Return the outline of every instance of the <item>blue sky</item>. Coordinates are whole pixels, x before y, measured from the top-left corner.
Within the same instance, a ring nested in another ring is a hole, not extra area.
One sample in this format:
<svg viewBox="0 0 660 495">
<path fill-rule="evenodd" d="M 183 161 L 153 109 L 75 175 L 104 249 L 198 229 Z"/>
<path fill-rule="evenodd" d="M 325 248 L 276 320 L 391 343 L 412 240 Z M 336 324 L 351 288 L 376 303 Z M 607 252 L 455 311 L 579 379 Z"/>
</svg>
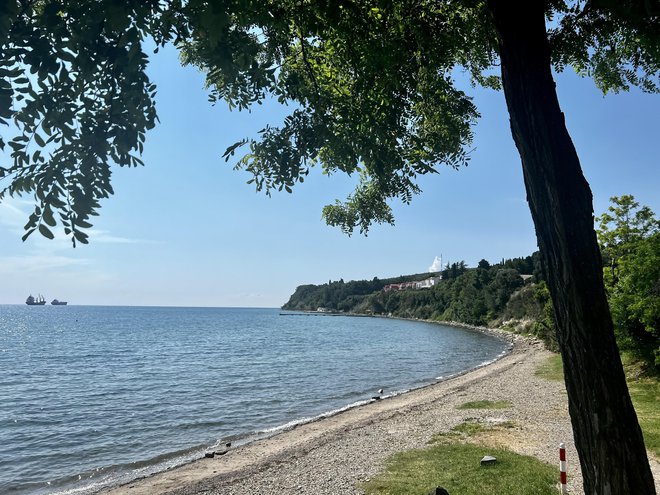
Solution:
<svg viewBox="0 0 660 495">
<path fill-rule="evenodd" d="M 269 198 L 247 185 L 248 175 L 236 171 L 220 157 L 226 147 L 241 138 L 254 135 L 266 123 L 277 123 L 287 111 L 274 105 L 257 107 L 252 113 L 229 112 L 224 105 L 209 105 L 201 76 L 195 69 L 179 67 L 174 50 L 164 50 L 153 58 L 149 71 L 158 88 L 157 102 L 161 124 L 148 135 L 142 168 L 113 170 L 114 196 L 105 202 L 90 234 L 91 245 L 74 248 L 62 234 L 52 242 L 35 235 L 21 243 L 22 228 L 31 209 L 30 197 L 13 199 L 0 203 L 0 303 L 22 304 L 29 293 L 67 300 L 72 304 L 276 307 L 282 305 L 299 284 L 391 276 L 427 271 L 436 255 L 448 262 L 464 260 L 472 267 L 482 258 L 492 261 L 531 254 L 537 246 L 525 195 L 519 158 L 511 138 L 503 95 L 490 90 L 466 88 L 481 112 L 470 166 L 459 171 L 440 166 L 440 174 L 421 179 L 422 192 L 410 206 L 395 204 L 396 226 L 375 226 L 366 238 L 357 234 L 350 237 L 322 223 L 321 207 L 351 192 L 355 179 L 337 175 L 326 177 L 315 173 L 291 194 L 281 193 Z M 658 213 L 660 206 L 659 129 L 660 97 L 636 91 L 603 97 L 590 80 L 566 73 L 557 76 L 559 97 L 586 176 L 593 190 L 595 213 L 605 211 L 610 196 L 631 194 Z"/>
</svg>

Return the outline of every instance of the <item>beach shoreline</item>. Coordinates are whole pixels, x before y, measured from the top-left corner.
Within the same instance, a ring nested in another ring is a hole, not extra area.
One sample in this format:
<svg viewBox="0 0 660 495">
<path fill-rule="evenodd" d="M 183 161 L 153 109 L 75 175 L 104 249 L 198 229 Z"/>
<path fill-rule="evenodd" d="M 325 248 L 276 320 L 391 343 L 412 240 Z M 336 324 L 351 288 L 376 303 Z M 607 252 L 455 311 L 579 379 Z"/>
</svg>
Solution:
<svg viewBox="0 0 660 495">
<path fill-rule="evenodd" d="M 558 444 L 562 442 L 567 445 L 569 460 L 569 480 L 572 494 L 582 493 L 579 466 L 574 446 L 563 383 L 546 380 L 535 376 L 535 370 L 551 355 L 539 341 L 502 331 L 472 327 L 510 341 L 512 346 L 508 353 L 494 362 L 408 392 L 352 408 L 279 432 L 272 436 L 232 448 L 225 454 L 203 459 L 117 487 L 103 490 L 104 494 L 116 495 L 128 493 L 137 495 L 167 493 L 182 495 L 197 493 L 214 494 L 265 494 L 297 493 L 360 494 L 359 484 L 371 478 L 383 468 L 385 460 L 393 453 L 425 446 L 434 434 L 448 431 L 469 418 L 492 424 L 508 422 L 516 426 L 507 429 L 506 438 L 491 439 L 493 445 L 508 448 L 522 454 L 531 455 L 552 464 L 556 461 Z M 512 408 L 501 410 L 460 410 L 456 406 L 472 400 L 508 400 Z"/>
</svg>

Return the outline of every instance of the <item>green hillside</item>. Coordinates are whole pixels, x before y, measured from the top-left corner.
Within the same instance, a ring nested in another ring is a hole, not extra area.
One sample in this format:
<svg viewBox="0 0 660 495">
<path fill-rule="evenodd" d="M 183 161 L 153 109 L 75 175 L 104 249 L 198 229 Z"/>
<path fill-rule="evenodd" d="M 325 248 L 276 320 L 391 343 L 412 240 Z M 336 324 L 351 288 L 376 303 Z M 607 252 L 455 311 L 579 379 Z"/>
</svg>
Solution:
<svg viewBox="0 0 660 495">
<path fill-rule="evenodd" d="M 300 285 L 282 309 L 288 310 L 311 311 L 323 310 L 357 314 L 376 315 L 456 322 L 473 325 L 488 326 L 508 326 L 538 335 L 554 348 L 554 331 L 549 309 L 549 294 L 542 279 L 538 252 L 528 257 L 508 260 L 492 265 L 483 259 L 476 268 L 469 268 L 462 262 L 449 265 L 441 272 L 416 274 L 392 278 L 352 281 L 330 281 L 323 285 Z M 423 281 L 433 277 L 435 284 L 428 288 L 388 288 L 393 284 L 416 281 Z"/>
</svg>

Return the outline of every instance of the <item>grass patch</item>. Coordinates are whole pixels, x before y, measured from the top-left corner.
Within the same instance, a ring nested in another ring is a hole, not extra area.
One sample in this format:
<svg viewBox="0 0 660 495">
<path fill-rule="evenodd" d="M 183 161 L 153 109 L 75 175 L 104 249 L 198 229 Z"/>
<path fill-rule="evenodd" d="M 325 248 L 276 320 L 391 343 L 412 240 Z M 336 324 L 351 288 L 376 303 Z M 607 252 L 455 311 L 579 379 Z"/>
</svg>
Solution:
<svg viewBox="0 0 660 495">
<path fill-rule="evenodd" d="M 466 421 L 452 428 L 451 432 L 460 434 L 464 436 L 474 436 L 489 430 L 489 428 L 482 423 L 474 421 Z"/>
<path fill-rule="evenodd" d="M 511 402 L 506 400 L 495 401 L 485 400 L 481 400 L 479 401 L 475 401 L 467 402 L 457 406 L 457 409 L 505 409 L 511 407 Z"/>
<path fill-rule="evenodd" d="M 503 429 L 515 428 L 516 424 L 511 421 L 506 421 L 494 423 L 486 423 L 471 419 L 469 419 L 453 427 L 450 431 L 436 434 L 430 440 L 429 444 L 442 443 L 452 443 L 458 440 L 463 441 L 476 437 L 483 433 Z"/>
<path fill-rule="evenodd" d="M 628 353 L 622 353 L 622 360 L 626 374 L 628 387 L 644 437 L 646 448 L 660 458 L 660 407 L 660 381 L 657 376 L 651 373 L 643 361 Z M 556 354 L 552 356 L 536 370 L 536 375 L 551 380 L 563 380 L 563 369 L 560 355 Z"/>
<path fill-rule="evenodd" d="M 564 378 L 563 373 L 563 367 L 561 357 L 559 354 L 553 354 L 542 364 L 535 370 L 535 375 L 548 380 L 559 381 L 563 381 Z"/>
<path fill-rule="evenodd" d="M 473 495 L 499 495 L 503 494 L 556 495 L 557 469 L 531 457 L 522 456 L 506 450 L 488 448 L 472 444 L 439 444 L 425 449 L 408 451 L 394 455 L 387 463 L 385 471 L 361 486 L 368 495 L 384 494 L 393 495 L 424 495 L 437 486 L 443 486 L 450 494 Z M 494 455 L 497 459 L 497 464 L 486 467 L 480 466 L 480 459 L 485 455 Z"/>
<path fill-rule="evenodd" d="M 649 367 L 646 361 L 632 354 L 623 352 L 622 359 L 627 378 L 629 391 L 636 411 L 647 449 L 660 458 L 660 406 L 660 382 L 655 368 Z"/>
<path fill-rule="evenodd" d="M 660 406 L 660 381 L 648 378 L 641 378 L 633 381 L 629 381 L 628 386 L 629 390 L 638 418 L 639 423 L 642 430 L 647 449 L 660 458 Z"/>
</svg>

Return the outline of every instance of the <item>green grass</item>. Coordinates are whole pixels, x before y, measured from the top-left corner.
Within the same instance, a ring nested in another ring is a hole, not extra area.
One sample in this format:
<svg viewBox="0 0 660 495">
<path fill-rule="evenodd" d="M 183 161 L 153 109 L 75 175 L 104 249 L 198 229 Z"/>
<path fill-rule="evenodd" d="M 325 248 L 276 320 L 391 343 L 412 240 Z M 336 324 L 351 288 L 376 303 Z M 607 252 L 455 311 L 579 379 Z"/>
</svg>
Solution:
<svg viewBox="0 0 660 495">
<path fill-rule="evenodd" d="M 505 409 L 511 407 L 511 402 L 506 400 L 495 401 L 485 400 L 481 400 L 479 401 L 475 401 L 467 402 L 457 406 L 457 409 Z"/>
<path fill-rule="evenodd" d="M 469 438 L 475 437 L 482 433 L 497 430 L 515 428 L 516 424 L 511 421 L 505 421 L 493 424 L 486 423 L 470 418 L 452 428 L 451 431 L 439 433 L 433 436 L 428 444 L 455 442 L 459 439 L 465 440 Z"/>
<path fill-rule="evenodd" d="M 385 471 L 361 486 L 368 495 L 425 495 L 437 486 L 442 486 L 452 495 L 556 495 L 557 471 L 556 466 L 550 466 L 532 457 L 522 456 L 506 450 L 488 448 L 472 444 L 443 443 L 419 450 L 413 450 L 397 454 L 388 461 Z M 492 455 L 498 459 L 495 465 L 484 467 L 480 466 L 480 459 L 485 455 Z"/>
<path fill-rule="evenodd" d="M 480 434 L 499 428 L 509 428 L 516 425 L 509 423 L 492 426 L 473 420 L 468 420 L 446 433 L 436 435 L 428 448 L 400 453 L 390 458 L 384 471 L 368 482 L 361 485 L 367 495 L 426 495 L 437 486 L 443 486 L 452 495 L 552 495 L 556 494 L 557 474 L 556 466 L 549 466 L 532 457 L 522 456 L 506 450 L 488 448 L 474 443 Z M 624 357 L 630 392 L 645 439 L 647 449 L 660 457 L 660 380 L 641 372 L 635 361 Z M 564 380 L 560 355 L 553 355 L 535 371 L 538 376 L 551 380 Z M 463 409 L 499 409 L 512 406 L 508 401 L 484 401 L 465 402 L 458 408 Z M 485 455 L 495 456 L 499 461 L 493 466 L 481 467 L 479 461 Z"/>
<path fill-rule="evenodd" d="M 512 422 L 490 425 L 470 419 L 454 427 L 450 432 L 437 434 L 432 441 L 432 445 L 424 449 L 409 451 L 397 454 L 390 458 L 384 471 L 373 479 L 361 485 L 367 495 L 425 495 L 437 486 L 444 486 L 451 494 L 470 495 L 548 495 L 556 493 L 557 471 L 554 466 L 549 466 L 532 457 L 522 456 L 506 450 L 486 447 L 472 443 L 465 443 L 468 439 L 472 440 L 482 433 L 516 426 Z M 484 455 L 491 455 L 497 458 L 497 464 L 490 466 L 482 467 L 479 462 Z"/>
<path fill-rule="evenodd" d="M 630 395 L 634 405 L 643 434 L 647 449 L 660 458 L 660 405 L 660 380 L 657 374 L 657 370 L 648 366 L 646 361 L 630 353 L 622 353 L 622 360 L 626 373 Z"/>
<path fill-rule="evenodd" d="M 452 430 L 447 434 L 440 434 L 433 438 L 441 438 L 447 435 L 455 435 L 457 434 L 463 437 L 472 437 L 484 432 L 502 429 L 506 428 L 507 429 L 515 427 L 515 423 L 511 421 L 506 421 L 490 425 L 478 421 L 470 420 L 470 419 L 452 428 Z"/>
<path fill-rule="evenodd" d="M 535 370 L 535 375 L 549 380 L 558 381 L 563 381 L 563 367 L 561 357 L 559 354 L 554 354 L 548 358 L 545 363 L 538 367 L 536 371 Z"/>
<path fill-rule="evenodd" d="M 646 446 L 649 451 L 660 457 L 660 406 L 660 380 L 654 375 L 648 373 L 644 368 L 644 363 L 629 354 L 623 353 L 622 359 L 626 373 L 629 391 L 637 414 L 639 423 L 642 430 Z M 542 365 L 536 370 L 536 375 L 550 380 L 564 380 L 560 355 L 553 355 Z"/>
<path fill-rule="evenodd" d="M 648 378 L 641 378 L 633 381 L 629 381 L 628 386 L 629 390 L 638 418 L 639 423 L 641 427 L 647 449 L 660 458 L 660 381 Z"/>
<path fill-rule="evenodd" d="M 478 435 L 480 433 L 487 431 L 489 428 L 482 423 L 474 421 L 468 420 L 456 426 L 451 430 L 450 434 L 457 434 L 469 437 Z"/>
</svg>

